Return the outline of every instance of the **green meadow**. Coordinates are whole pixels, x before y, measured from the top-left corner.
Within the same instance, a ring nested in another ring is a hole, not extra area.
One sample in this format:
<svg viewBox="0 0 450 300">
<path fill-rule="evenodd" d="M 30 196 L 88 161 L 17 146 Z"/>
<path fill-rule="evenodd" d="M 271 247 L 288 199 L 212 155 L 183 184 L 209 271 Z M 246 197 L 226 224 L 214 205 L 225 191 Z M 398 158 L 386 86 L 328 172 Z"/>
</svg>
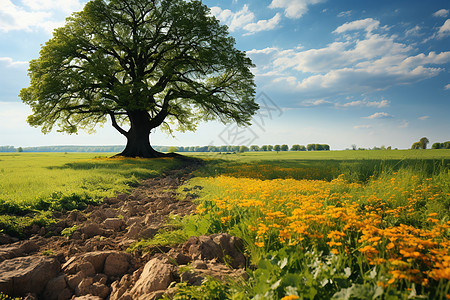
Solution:
<svg viewBox="0 0 450 300">
<path fill-rule="evenodd" d="M 236 176 L 266 179 L 285 178 L 331 180 L 344 173 L 346 179 L 352 181 L 366 181 L 372 176 L 379 176 L 382 172 L 393 171 L 406 168 L 418 170 L 427 174 L 437 173 L 450 167 L 450 150 L 444 149 L 426 151 L 420 150 L 362 150 L 297 152 L 292 151 L 286 152 L 250 152 L 233 154 L 203 153 L 199 154 L 195 153 L 190 154 L 203 159 L 209 163 L 195 175 L 202 176 L 213 176 L 225 173 Z"/>
<path fill-rule="evenodd" d="M 90 204 L 96 204 L 104 198 L 127 192 L 132 188 L 138 185 L 141 180 L 161 175 L 164 171 L 177 166 L 179 162 L 171 158 L 149 160 L 143 159 L 112 159 L 105 155 L 78 153 L 16 153 L 12 154 L 0 154 L 0 229 L 14 235 L 20 235 L 23 228 L 36 222 L 40 225 L 46 225 L 52 219 L 48 219 L 50 211 L 57 211 L 79 209 L 84 209 Z"/>
<path fill-rule="evenodd" d="M 180 199 L 187 193 L 196 193 L 197 214 L 181 219 L 176 216 L 169 217 L 170 228 L 162 230 L 152 239 L 138 241 L 128 251 L 146 251 L 148 246 L 171 245 L 184 242 L 189 236 L 227 232 L 243 239 L 251 267 L 247 269 L 249 281 L 222 282 L 209 278 L 199 286 L 190 286 L 183 282 L 177 284 L 178 293 L 165 299 L 209 299 L 446 299 L 450 296 L 450 247 L 450 150 L 390 150 L 350 151 L 310 152 L 192 153 L 187 154 L 205 161 L 194 173 L 194 177 L 179 188 Z M 104 197 L 128 192 L 145 178 L 161 176 L 167 170 L 181 167 L 182 163 L 175 158 L 149 159 L 108 158 L 113 154 L 41 153 L 0 154 L 0 231 L 19 237 L 32 225 L 47 226 L 55 222 L 51 213 L 58 211 L 82 210 L 88 206 L 100 203 Z"/>
<path fill-rule="evenodd" d="M 183 220 L 171 220 L 179 228 L 171 232 L 162 232 L 151 241 L 141 241 L 141 246 L 181 243 L 190 236 L 226 232 L 243 239 L 251 267 L 246 270 L 250 278 L 246 281 L 222 283 L 209 278 L 198 287 L 180 283 L 178 294 L 163 299 L 198 299 L 194 295 L 204 295 L 204 299 L 279 299 L 284 300 L 307 299 L 450 299 L 450 151 L 348 151 L 285 153 L 253 153 L 213 155 L 205 153 L 197 156 L 204 158 L 208 163 L 196 172 L 196 176 L 180 188 L 180 193 L 197 193 L 197 214 Z"/>
</svg>

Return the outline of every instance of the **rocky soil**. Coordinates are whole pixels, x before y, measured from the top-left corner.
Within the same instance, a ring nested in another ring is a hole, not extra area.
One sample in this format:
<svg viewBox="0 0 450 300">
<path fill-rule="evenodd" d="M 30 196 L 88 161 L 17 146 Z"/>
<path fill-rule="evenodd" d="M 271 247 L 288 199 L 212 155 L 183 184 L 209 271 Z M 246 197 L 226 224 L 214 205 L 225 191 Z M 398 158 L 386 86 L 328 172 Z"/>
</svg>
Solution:
<svg viewBox="0 0 450 300">
<path fill-rule="evenodd" d="M 90 206 L 84 212 L 54 213 L 58 222 L 50 228 L 31 228 L 32 238 L 20 241 L 0 233 L 0 291 L 8 295 L 28 299 L 62 300 L 69 299 L 147 299 L 160 299 L 164 293 L 172 294 L 176 292 L 170 285 L 174 282 L 186 282 L 198 286 L 207 275 L 223 280 L 228 277 L 246 277 L 242 240 L 227 234 L 217 234 L 209 236 L 191 237 L 186 243 L 173 247 L 163 247 L 148 253 L 130 253 L 124 252 L 132 243 L 142 238 L 152 238 L 165 224 L 170 213 L 184 216 L 193 213 L 195 206 L 190 197 L 180 201 L 176 196 L 176 190 L 189 176 L 195 165 L 181 170 L 171 171 L 159 178 L 144 180 L 142 184 L 129 194 L 122 194 L 112 198 L 105 198 L 101 206 Z M 61 230 L 75 225 L 79 226 L 70 239 L 61 235 Z M 189 264 L 190 266 L 186 272 L 180 272 L 180 268 Z M 224 257 L 232 257 L 231 261 L 224 265 Z"/>
</svg>

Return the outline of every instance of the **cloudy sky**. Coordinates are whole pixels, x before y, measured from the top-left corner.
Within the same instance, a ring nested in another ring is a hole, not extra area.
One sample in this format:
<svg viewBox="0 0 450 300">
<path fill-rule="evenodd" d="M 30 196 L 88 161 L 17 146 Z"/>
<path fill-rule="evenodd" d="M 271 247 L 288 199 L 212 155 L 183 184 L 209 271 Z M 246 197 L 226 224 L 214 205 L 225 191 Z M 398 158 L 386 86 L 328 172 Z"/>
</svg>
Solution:
<svg viewBox="0 0 450 300">
<path fill-rule="evenodd" d="M 175 138 L 156 131 L 151 138 L 153 144 L 162 145 L 282 144 L 328 143 L 332 149 L 345 149 L 356 143 L 357 147 L 391 146 L 395 148 L 409 148 L 413 142 L 426 135 L 431 143 L 450 140 L 450 7 L 448 0 L 386 0 L 370 1 L 348 0 L 204 0 L 216 17 L 229 27 L 230 34 L 236 38 L 236 47 L 247 52 L 255 64 L 254 72 L 257 85 L 257 99 L 261 107 L 250 128 L 240 128 L 214 123 L 201 124 L 195 133 L 175 133 Z M 74 0 L 0 0 L 0 145 L 27 146 L 52 145 L 101 145 L 124 144 L 124 138 L 109 125 L 93 134 L 66 135 L 54 132 L 44 136 L 38 128 L 32 128 L 25 121 L 31 110 L 18 99 L 19 90 L 29 84 L 27 75 L 28 61 L 38 57 L 40 48 L 50 37 L 53 29 L 64 24 L 64 19 L 73 12 L 81 10 L 86 1 Z"/>
</svg>

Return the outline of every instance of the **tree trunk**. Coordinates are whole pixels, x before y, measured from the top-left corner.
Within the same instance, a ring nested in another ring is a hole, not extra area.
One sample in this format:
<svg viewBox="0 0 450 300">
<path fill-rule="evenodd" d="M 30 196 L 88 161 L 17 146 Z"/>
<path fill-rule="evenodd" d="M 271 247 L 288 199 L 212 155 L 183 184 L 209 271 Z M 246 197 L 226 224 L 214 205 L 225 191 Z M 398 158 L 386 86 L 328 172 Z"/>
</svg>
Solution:
<svg viewBox="0 0 450 300">
<path fill-rule="evenodd" d="M 150 144 L 150 135 L 152 128 L 149 115 L 147 111 L 134 111 L 128 113 L 131 125 L 130 129 L 126 135 L 127 139 L 127 143 L 126 147 L 123 152 L 118 155 L 129 157 L 136 157 L 151 158 L 162 157 L 166 154 L 157 151 L 152 148 Z"/>
</svg>

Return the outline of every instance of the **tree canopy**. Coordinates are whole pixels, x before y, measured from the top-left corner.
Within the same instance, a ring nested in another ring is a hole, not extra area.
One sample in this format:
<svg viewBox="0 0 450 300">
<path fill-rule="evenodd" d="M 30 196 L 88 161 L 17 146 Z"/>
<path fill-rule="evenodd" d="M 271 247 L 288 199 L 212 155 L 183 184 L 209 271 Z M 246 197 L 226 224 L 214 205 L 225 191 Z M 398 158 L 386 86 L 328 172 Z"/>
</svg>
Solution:
<svg viewBox="0 0 450 300">
<path fill-rule="evenodd" d="M 225 123 L 236 122 L 240 125 L 248 125 L 258 106 L 254 100 L 255 88 L 254 77 L 249 68 L 254 66 L 245 53 L 236 49 L 234 39 L 229 36 L 227 27 L 221 24 L 200 1 L 168 0 L 92 0 L 85 5 L 84 9 L 68 18 L 64 27 L 55 30 L 52 37 L 41 49 L 39 58 L 30 62 L 29 75 L 31 79 L 30 86 L 21 90 L 20 96 L 25 103 L 31 106 L 33 113 L 28 119 L 29 124 L 41 127 L 44 133 L 48 133 L 56 126 L 61 132 L 76 133 L 80 128 L 92 132 L 97 126 L 105 123 L 109 117 L 113 126 L 127 138 L 127 146 L 122 154 L 126 156 L 154 157 L 159 154 L 150 147 L 149 136 L 152 129 L 159 127 L 169 132 L 173 130 L 195 130 L 199 121 L 219 120 Z M 129 131 L 123 128 L 128 123 Z"/>
</svg>

